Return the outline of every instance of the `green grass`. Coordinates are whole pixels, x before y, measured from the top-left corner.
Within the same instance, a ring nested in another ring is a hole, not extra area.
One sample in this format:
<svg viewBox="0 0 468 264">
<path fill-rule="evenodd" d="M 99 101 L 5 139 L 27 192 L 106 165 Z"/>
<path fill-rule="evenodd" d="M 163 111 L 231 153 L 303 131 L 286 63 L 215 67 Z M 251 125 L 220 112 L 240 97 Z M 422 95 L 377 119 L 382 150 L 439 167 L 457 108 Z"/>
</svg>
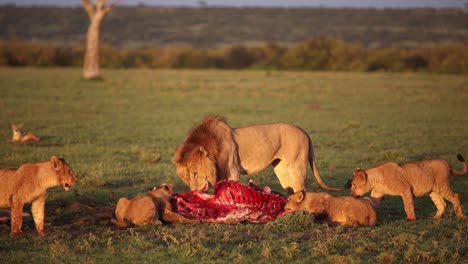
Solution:
<svg viewBox="0 0 468 264">
<path fill-rule="evenodd" d="M 314 223 L 309 215 L 296 213 L 262 225 L 254 224 L 223 225 L 219 224 L 177 225 L 142 227 L 120 231 L 113 228 L 108 218 L 98 213 L 112 211 L 118 197 L 136 195 L 164 182 L 173 184 L 176 192 L 188 189 L 177 176 L 170 160 L 174 151 L 189 129 L 208 114 L 224 114 L 232 127 L 274 122 L 288 122 L 296 124 L 308 132 L 314 143 L 317 162 L 323 178 L 331 186 L 341 186 L 350 178 L 355 167 L 365 168 L 389 160 L 400 162 L 434 157 L 448 159 L 452 165 L 461 168 L 455 157 L 458 152 L 468 155 L 468 117 L 466 113 L 468 98 L 468 77 L 461 75 L 276 72 L 250 71 L 174 71 L 120 70 L 104 71 L 104 81 L 82 81 L 79 69 L 0 69 L 0 167 L 18 166 L 24 163 L 46 160 L 52 155 L 63 156 L 76 172 L 80 182 L 68 193 L 59 188 L 50 190 L 46 208 L 46 237 L 37 237 L 32 219 L 25 218 L 23 237 L 9 238 L 9 225 L 0 223 L 0 256 L 4 263 L 84 262 L 88 263 L 127 262 L 192 263 L 196 261 L 206 262 L 265 263 L 367 263 L 435 262 L 440 263 L 461 263 L 468 258 L 467 233 L 467 220 L 457 220 L 450 206 L 441 220 L 433 221 L 428 219 L 436 210 L 428 197 L 415 199 L 417 222 L 406 223 L 401 198 L 387 196 L 378 211 L 378 227 L 331 227 Z M 43 140 L 36 144 L 12 144 L 5 141 L 11 137 L 10 122 L 24 123 L 24 130 L 37 134 Z M 282 191 L 271 168 L 258 175 L 241 179 L 244 183 L 251 178 L 261 185 L 268 185 L 276 191 Z M 468 182 L 466 177 L 452 178 L 452 189 L 460 194 L 463 207 L 468 210 Z M 309 170 L 307 190 L 320 190 Z M 347 195 L 349 192 L 338 192 L 333 195 Z"/>
</svg>

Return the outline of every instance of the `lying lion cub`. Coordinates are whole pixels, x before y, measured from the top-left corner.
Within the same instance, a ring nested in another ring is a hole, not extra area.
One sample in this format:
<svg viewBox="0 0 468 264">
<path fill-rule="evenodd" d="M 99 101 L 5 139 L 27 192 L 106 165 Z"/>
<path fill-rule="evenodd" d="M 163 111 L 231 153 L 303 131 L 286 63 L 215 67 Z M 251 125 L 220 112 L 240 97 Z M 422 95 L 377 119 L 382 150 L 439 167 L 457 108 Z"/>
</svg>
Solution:
<svg viewBox="0 0 468 264">
<path fill-rule="evenodd" d="M 458 171 L 450 167 L 446 160 L 438 159 L 433 159 L 407 163 L 399 165 L 395 163 L 389 162 L 370 168 L 364 170 L 357 168 L 354 172 L 354 177 L 352 181 L 351 191 L 354 196 L 360 196 L 370 191 L 372 198 L 381 200 L 385 194 L 402 196 L 404 207 L 408 221 L 412 221 L 416 220 L 413 201 L 413 196 L 418 197 L 429 195 L 437 208 L 437 212 L 434 217 L 436 219 L 440 218 L 444 212 L 446 205 L 444 198 L 451 202 L 458 218 L 464 218 L 464 214 L 461 207 L 460 202 L 459 195 L 451 190 L 449 178 L 450 173 L 456 176 L 461 176 L 467 173 L 467 165 L 462 155 L 458 153 L 457 157 L 459 161 L 463 162 L 463 171 Z"/>
<path fill-rule="evenodd" d="M 154 187 L 152 191 L 145 195 L 139 195 L 129 200 L 125 197 L 120 198 L 115 211 L 116 219 L 111 219 L 111 222 L 115 224 L 119 228 L 125 228 L 131 225 L 135 225 L 139 226 L 144 225 L 160 225 L 162 224 L 161 220 L 169 222 L 184 223 L 193 223 L 197 221 L 188 219 L 172 211 L 171 205 L 170 201 L 173 195 L 172 186 L 167 184 L 164 184 L 158 187 Z"/>
<path fill-rule="evenodd" d="M 352 226 L 364 225 L 373 226 L 376 224 L 376 213 L 370 202 L 372 201 L 365 199 L 358 199 L 350 196 L 340 197 L 335 197 L 323 192 L 318 193 L 299 191 L 291 195 L 290 195 L 285 206 L 285 212 L 293 212 L 299 210 L 306 211 L 316 216 L 324 216 L 328 223 Z"/>
<path fill-rule="evenodd" d="M 41 235 L 45 235 L 44 228 L 44 210 L 47 194 L 47 190 L 52 187 L 61 186 L 67 191 L 74 185 L 77 180 L 70 166 L 63 159 L 52 156 L 49 161 L 25 164 L 17 169 L 11 168 L 6 168 L 0 169 L 0 208 L 11 208 L 11 235 L 18 235 L 22 233 L 23 211 L 24 204 L 31 203 L 32 205 L 31 209 L 37 232 Z"/>
<path fill-rule="evenodd" d="M 10 142 L 17 142 L 19 141 L 21 142 L 32 141 L 36 141 L 34 142 L 40 141 L 40 138 L 35 135 L 31 133 L 27 133 L 23 132 L 20 130 L 23 126 L 23 124 L 20 124 L 16 125 L 12 123 L 11 122 L 12 132 L 13 132 L 12 139 L 11 138 Z"/>
</svg>

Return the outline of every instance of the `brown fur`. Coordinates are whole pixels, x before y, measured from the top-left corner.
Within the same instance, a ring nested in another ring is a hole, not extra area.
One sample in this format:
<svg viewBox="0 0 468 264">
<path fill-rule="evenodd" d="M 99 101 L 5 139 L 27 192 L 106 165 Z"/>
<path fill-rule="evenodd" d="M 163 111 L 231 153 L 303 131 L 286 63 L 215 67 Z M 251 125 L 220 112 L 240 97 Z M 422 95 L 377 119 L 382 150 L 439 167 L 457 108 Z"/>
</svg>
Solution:
<svg viewBox="0 0 468 264">
<path fill-rule="evenodd" d="M 467 165 L 460 153 L 458 156 L 459 160 L 463 162 L 463 171 L 458 171 L 450 167 L 446 160 L 438 159 L 433 159 L 407 163 L 399 165 L 395 163 L 389 162 L 370 168 L 364 170 L 358 169 L 355 170 L 351 189 L 353 196 L 360 196 L 371 191 L 371 197 L 380 200 L 385 194 L 402 196 L 404 207 L 408 221 L 413 221 L 417 219 L 414 211 L 413 196 L 418 197 L 429 195 L 437 208 L 437 212 L 434 217 L 436 219 L 440 218 L 445 210 L 446 204 L 444 198 L 453 204 L 457 218 L 465 218 L 460 203 L 459 195 L 451 190 L 449 177 L 451 172 L 457 176 L 464 175 L 467 171 Z"/>
<path fill-rule="evenodd" d="M 40 138 L 35 135 L 31 133 L 25 133 L 20 130 L 22 128 L 23 124 L 16 125 L 12 123 L 11 125 L 12 127 L 13 135 L 11 140 L 9 141 L 12 142 L 23 142 L 32 141 L 36 142 L 40 141 Z"/>
<path fill-rule="evenodd" d="M 142 226 L 143 225 L 160 225 L 162 224 L 161 220 L 168 222 L 185 223 L 193 223 L 197 221 L 190 220 L 172 211 L 171 204 L 171 200 L 173 193 L 171 185 L 164 184 L 158 187 L 155 187 L 152 191 L 147 194 L 137 196 L 129 200 L 125 197 L 120 198 L 117 204 L 115 212 L 116 219 L 111 219 L 111 222 L 115 224 L 119 228 L 125 228 L 132 225 Z"/>
<path fill-rule="evenodd" d="M 363 199 L 358 199 L 350 196 L 340 197 L 334 197 L 326 193 L 322 192 L 317 193 L 311 192 L 298 191 L 288 197 L 288 200 L 285 206 L 285 211 L 290 213 L 298 210 L 308 212 L 318 217 L 320 216 L 324 216 L 326 221 L 333 224 L 337 224 L 351 226 L 365 225 L 372 226 L 376 225 L 376 213 L 369 200 Z"/>
<path fill-rule="evenodd" d="M 70 166 L 62 159 L 52 156 L 49 161 L 25 164 L 17 169 L 9 168 L 0 169 L 0 208 L 11 208 L 11 235 L 21 235 L 22 223 L 23 204 L 32 203 L 31 209 L 36 227 L 37 232 L 41 235 L 45 235 L 44 228 L 44 210 L 47 194 L 47 190 L 52 187 L 61 186 L 67 191 L 74 185 L 77 180 Z"/>
<path fill-rule="evenodd" d="M 293 125 L 280 123 L 250 126 L 232 129 L 228 126 L 224 118 L 220 116 L 211 116 L 204 119 L 201 124 L 195 127 L 190 131 L 182 144 L 176 149 L 173 159 L 177 174 L 192 190 L 201 190 L 206 191 L 218 181 L 227 179 L 238 181 L 241 173 L 249 175 L 257 173 L 272 165 L 283 188 L 290 193 L 301 190 L 305 190 L 305 185 L 308 163 L 312 167 L 315 177 L 322 188 L 329 190 L 342 190 L 346 188 L 333 188 L 326 185 L 322 180 L 315 162 L 312 143 L 308 135 L 301 129 Z"/>
</svg>

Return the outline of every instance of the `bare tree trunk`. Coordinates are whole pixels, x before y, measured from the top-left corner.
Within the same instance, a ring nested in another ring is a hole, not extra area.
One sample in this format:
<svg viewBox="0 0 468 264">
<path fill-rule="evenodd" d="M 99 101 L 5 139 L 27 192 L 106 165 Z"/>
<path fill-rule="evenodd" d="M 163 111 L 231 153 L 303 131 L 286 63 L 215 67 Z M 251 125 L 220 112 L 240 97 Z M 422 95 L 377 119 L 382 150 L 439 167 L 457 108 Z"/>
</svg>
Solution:
<svg viewBox="0 0 468 264">
<path fill-rule="evenodd" d="M 83 77 L 86 79 L 100 78 L 100 29 L 102 21 L 106 14 L 110 11 L 112 7 L 118 1 L 115 1 L 110 5 L 107 4 L 107 0 L 95 0 L 95 6 L 92 5 L 89 0 L 82 0 L 83 7 L 87 12 L 90 22 L 87 33 L 86 47 L 84 60 L 83 71 Z"/>
<path fill-rule="evenodd" d="M 86 37 L 87 37 L 86 44 L 86 48 L 84 60 L 83 73 L 83 77 L 86 79 L 100 78 L 100 27 L 103 17 L 104 16 L 98 17 L 95 15 L 91 21 L 90 25 L 89 25 Z"/>
</svg>

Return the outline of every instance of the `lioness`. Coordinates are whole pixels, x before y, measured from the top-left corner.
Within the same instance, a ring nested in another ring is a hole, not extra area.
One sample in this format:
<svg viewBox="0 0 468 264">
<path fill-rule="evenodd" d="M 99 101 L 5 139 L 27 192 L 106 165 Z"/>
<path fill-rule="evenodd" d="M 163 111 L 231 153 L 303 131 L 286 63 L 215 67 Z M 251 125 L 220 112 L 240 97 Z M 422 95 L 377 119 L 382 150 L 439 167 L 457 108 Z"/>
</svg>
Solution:
<svg viewBox="0 0 468 264">
<path fill-rule="evenodd" d="M 23 126 L 23 124 L 20 124 L 16 125 L 12 123 L 11 122 L 12 132 L 13 132 L 12 139 L 11 138 L 10 142 L 16 142 L 21 141 L 19 142 L 34 141 L 40 141 L 40 138 L 35 135 L 31 133 L 27 133 L 23 132 L 20 130 Z"/>
<path fill-rule="evenodd" d="M 402 196 L 404 207 L 408 221 L 413 221 L 417 219 L 414 211 L 413 196 L 420 197 L 428 194 L 431 198 L 437 208 L 437 212 L 434 217 L 436 219 L 440 218 L 444 212 L 446 205 L 444 198 L 451 202 L 458 218 L 465 218 L 460 204 L 459 195 L 451 190 L 449 178 L 450 172 L 456 176 L 461 176 L 467 173 L 467 165 L 462 155 L 458 153 L 457 157 L 463 164 L 463 171 L 458 171 L 450 167 L 446 160 L 438 159 L 432 159 L 415 162 L 407 163 L 399 165 L 395 163 L 389 162 L 370 168 L 364 170 L 357 168 L 354 172 L 354 177 L 351 184 L 351 191 L 353 196 L 360 196 L 370 191 L 373 198 L 380 200 L 385 194 Z"/>
<path fill-rule="evenodd" d="M 372 205 L 370 200 L 364 199 L 358 199 L 351 196 L 339 197 L 335 197 L 323 192 L 318 193 L 299 191 L 289 196 L 286 204 L 284 208 L 286 212 L 290 213 L 299 210 L 308 212 L 317 217 L 325 217 L 325 220 L 330 223 L 351 226 L 365 225 L 372 226 L 376 225 L 376 213 Z"/>
<path fill-rule="evenodd" d="M 44 228 L 44 210 L 47 194 L 47 190 L 52 187 L 61 186 L 67 191 L 75 184 L 77 180 L 70 166 L 63 159 L 52 156 L 50 160 L 42 162 L 24 164 L 17 169 L 11 168 L 6 168 L 0 169 L 0 208 L 11 208 L 11 235 L 18 235 L 22 233 L 22 216 L 24 204 L 31 203 L 31 209 L 37 232 L 41 235 L 45 235 Z"/>
<path fill-rule="evenodd" d="M 211 116 L 204 119 L 201 124 L 193 128 L 188 134 L 184 141 L 176 150 L 172 160 L 176 167 L 177 175 L 193 190 L 207 191 L 210 185 L 214 186 L 218 181 L 227 179 L 238 181 L 241 173 L 249 175 L 257 173 L 272 165 L 282 187 L 289 193 L 305 190 L 305 185 L 308 163 L 312 167 L 315 177 L 322 188 L 329 190 L 342 190 L 347 188 L 333 188 L 326 185 L 321 178 L 314 159 L 313 146 L 309 137 L 302 129 L 290 124 L 279 123 L 264 125 L 258 125 L 232 129 L 227 124 L 224 117 L 218 116 Z"/>
<path fill-rule="evenodd" d="M 162 186 L 156 187 L 146 195 L 139 195 L 129 200 L 125 197 L 120 198 L 117 204 L 115 212 L 116 219 L 111 219 L 111 222 L 121 229 L 133 225 L 141 226 L 142 225 L 162 225 L 161 219 L 168 222 L 187 223 L 191 223 L 196 222 L 173 212 L 170 203 L 173 193 L 171 185 L 163 184 Z"/>
</svg>

